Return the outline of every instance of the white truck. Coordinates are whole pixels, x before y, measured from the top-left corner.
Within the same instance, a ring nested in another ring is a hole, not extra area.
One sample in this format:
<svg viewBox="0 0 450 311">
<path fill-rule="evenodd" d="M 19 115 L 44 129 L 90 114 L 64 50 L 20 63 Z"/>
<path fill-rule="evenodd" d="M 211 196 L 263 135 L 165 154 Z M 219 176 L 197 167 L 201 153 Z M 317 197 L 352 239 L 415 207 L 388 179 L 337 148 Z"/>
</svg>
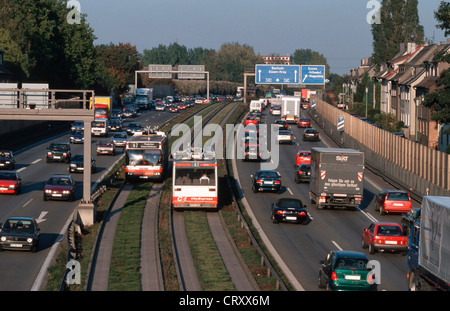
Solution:
<svg viewBox="0 0 450 311">
<path fill-rule="evenodd" d="M 419 216 L 415 219 L 411 221 L 408 232 L 409 232 L 407 259 L 409 270 L 407 277 L 409 290 L 414 291 L 426 291 L 433 290 L 450 291 L 450 285 L 450 197 L 442 196 L 424 196 L 422 202 Z"/>
<path fill-rule="evenodd" d="M 148 88 L 137 88 L 135 92 L 136 97 L 135 98 L 135 103 L 138 105 L 139 109 L 143 109 L 147 110 L 150 109 L 151 105 L 152 95 L 153 94 L 152 89 Z"/>
<path fill-rule="evenodd" d="M 287 122 L 288 123 L 297 123 L 300 117 L 300 104 L 301 98 L 297 96 L 283 96 L 281 99 L 281 119 Z"/>
<path fill-rule="evenodd" d="M 249 111 L 252 112 L 262 112 L 262 106 L 261 101 L 257 100 L 251 100 L 250 105 Z"/>
</svg>

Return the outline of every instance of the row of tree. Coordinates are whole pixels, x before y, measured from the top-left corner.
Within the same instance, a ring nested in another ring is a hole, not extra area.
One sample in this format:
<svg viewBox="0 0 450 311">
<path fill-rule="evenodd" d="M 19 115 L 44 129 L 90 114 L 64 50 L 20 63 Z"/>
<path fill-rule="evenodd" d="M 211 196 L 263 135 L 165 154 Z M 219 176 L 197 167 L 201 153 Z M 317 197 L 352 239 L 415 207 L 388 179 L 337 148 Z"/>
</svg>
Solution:
<svg viewBox="0 0 450 311">
<path fill-rule="evenodd" d="M 210 81 L 223 81 L 243 84 L 243 73 L 253 71 L 256 64 L 261 64 L 261 58 L 250 45 L 235 43 L 224 43 L 219 50 L 200 48 L 189 49 L 175 42 L 168 46 L 160 45 L 151 49 L 145 49 L 141 55 L 131 43 L 105 44 L 95 45 L 96 35 L 87 22 L 85 14 L 81 14 L 76 23 L 69 23 L 68 17 L 73 9 L 67 7 L 68 0 L 0 0 L 0 48 L 4 50 L 6 67 L 14 74 L 14 79 L 20 82 L 48 82 L 52 88 L 70 88 L 93 89 L 98 93 L 108 94 L 112 91 L 119 93 L 130 83 L 134 83 L 135 71 L 149 64 L 167 64 L 171 65 L 190 64 L 202 64 L 210 74 Z M 318 52 L 298 49 L 292 54 L 295 64 L 325 64 L 329 70 L 326 58 Z M 227 90 L 231 87 L 228 82 L 219 90 Z M 157 81 L 162 84 L 168 81 Z"/>
</svg>

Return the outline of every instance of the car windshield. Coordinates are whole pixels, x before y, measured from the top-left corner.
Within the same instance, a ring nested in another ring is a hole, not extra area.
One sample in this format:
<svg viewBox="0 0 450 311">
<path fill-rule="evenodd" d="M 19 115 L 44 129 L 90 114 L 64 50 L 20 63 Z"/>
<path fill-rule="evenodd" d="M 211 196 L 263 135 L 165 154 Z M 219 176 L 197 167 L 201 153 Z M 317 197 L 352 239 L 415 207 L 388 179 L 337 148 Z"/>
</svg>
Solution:
<svg viewBox="0 0 450 311">
<path fill-rule="evenodd" d="M 142 128 L 142 125 L 140 124 L 134 123 L 130 123 L 128 127 L 129 128 Z"/>
<path fill-rule="evenodd" d="M 383 225 L 379 225 L 377 231 L 377 235 L 390 236 L 403 236 L 401 228 L 399 226 Z"/>
<path fill-rule="evenodd" d="M 28 233 L 33 233 L 34 231 L 34 225 L 32 221 L 31 220 L 17 219 L 8 219 L 5 223 L 3 227 L 2 232 L 12 232 L 21 233 L 19 232 Z"/>
<path fill-rule="evenodd" d="M 314 133 L 317 132 L 313 129 L 306 129 L 305 132 L 308 133 Z"/>
<path fill-rule="evenodd" d="M 310 165 L 301 165 L 300 168 L 302 171 L 310 171 L 311 168 Z"/>
<path fill-rule="evenodd" d="M 278 176 L 277 172 L 273 171 L 260 171 L 257 175 L 258 178 L 278 178 Z"/>
<path fill-rule="evenodd" d="M 334 267 L 335 269 L 356 270 L 363 270 L 367 269 L 367 260 L 359 258 L 341 258 L 336 261 L 336 263 Z"/>
<path fill-rule="evenodd" d="M 292 134 L 288 131 L 284 130 L 280 130 L 279 133 L 281 135 L 289 135 Z"/>
<path fill-rule="evenodd" d="M 393 193 L 388 193 L 387 199 L 389 200 L 396 201 L 409 201 L 410 199 L 408 194 L 403 192 L 391 192 Z"/>
<path fill-rule="evenodd" d="M 308 152 L 300 152 L 298 155 L 298 156 L 303 157 L 309 157 L 312 155 Z"/>
<path fill-rule="evenodd" d="M 117 133 L 113 135 L 113 138 L 126 138 L 128 137 L 126 133 Z"/>
<path fill-rule="evenodd" d="M 303 207 L 301 202 L 297 200 L 280 200 L 278 204 L 279 207 L 283 209 L 290 209 L 294 208 L 296 209 L 301 208 Z"/>
<path fill-rule="evenodd" d="M 72 135 L 84 135 L 84 134 L 83 130 L 74 130 L 72 133 Z"/>
<path fill-rule="evenodd" d="M 0 180 L 16 180 L 16 175 L 15 173 L 1 172 L 0 173 Z"/>
<path fill-rule="evenodd" d="M 53 177 L 49 179 L 47 183 L 51 185 L 59 185 L 66 186 L 70 185 L 70 179 L 65 177 Z"/>
<path fill-rule="evenodd" d="M 60 151 L 64 151 L 68 149 L 68 146 L 64 144 L 51 144 L 50 147 L 50 149 Z"/>
<path fill-rule="evenodd" d="M 11 158 L 11 153 L 9 152 L 0 152 L 0 157 L 3 158 Z"/>
<path fill-rule="evenodd" d="M 76 162 L 80 161 L 84 161 L 84 156 L 82 155 L 76 155 L 73 157 L 73 161 L 77 161 Z"/>
</svg>

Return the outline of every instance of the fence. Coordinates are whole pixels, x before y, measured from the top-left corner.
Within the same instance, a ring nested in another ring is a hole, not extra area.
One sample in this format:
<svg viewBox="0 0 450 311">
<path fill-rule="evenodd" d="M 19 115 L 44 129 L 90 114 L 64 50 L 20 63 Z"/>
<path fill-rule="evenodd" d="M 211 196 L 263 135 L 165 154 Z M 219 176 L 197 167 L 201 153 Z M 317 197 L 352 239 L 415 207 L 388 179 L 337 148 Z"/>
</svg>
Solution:
<svg viewBox="0 0 450 311">
<path fill-rule="evenodd" d="M 332 137 L 347 147 L 356 149 L 364 152 L 366 160 L 379 171 L 418 195 L 439 195 L 448 196 L 450 188 L 450 155 L 401 137 L 365 122 L 319 99 L 316 99 L 316 112 L 312 111 L 312 114 L 320 126 L 324 128 Z M 337 131 L 338 116 L 344 117 L 344 131 Z"/>
</svg>

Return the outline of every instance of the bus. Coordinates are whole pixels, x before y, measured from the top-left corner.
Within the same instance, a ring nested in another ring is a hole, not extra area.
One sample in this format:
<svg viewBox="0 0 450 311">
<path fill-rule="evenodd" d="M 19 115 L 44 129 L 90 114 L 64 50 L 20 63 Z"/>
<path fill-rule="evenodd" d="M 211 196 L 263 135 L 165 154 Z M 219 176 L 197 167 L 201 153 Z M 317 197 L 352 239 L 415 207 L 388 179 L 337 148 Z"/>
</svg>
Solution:
<svg viewBox="0 0 450 311">
<path fill-rule="evenodd" d="M 172 206 L 174 210 L 194 210 L 217 211 L 218 207 L 218 183 L 217 160 L 214 150 L 200 147 L 192 147 L 185 150 L 178 151 L 173 154 L 172 181 Z"/>
<path fill-rule="evenodd" d="M 136 133 L 127 141 L 125 149 L 126 151 L 126 163 L 125 172 L 126 180 L 130 182 L 141 181 L 155 181 L 159 182 L 163 181 L 167 170 L 168 162 L 168 138 L 165 132 L 158 131 L 154 128 L 151 129 L 147 128 L 141 133 Z"/>
</svg>

